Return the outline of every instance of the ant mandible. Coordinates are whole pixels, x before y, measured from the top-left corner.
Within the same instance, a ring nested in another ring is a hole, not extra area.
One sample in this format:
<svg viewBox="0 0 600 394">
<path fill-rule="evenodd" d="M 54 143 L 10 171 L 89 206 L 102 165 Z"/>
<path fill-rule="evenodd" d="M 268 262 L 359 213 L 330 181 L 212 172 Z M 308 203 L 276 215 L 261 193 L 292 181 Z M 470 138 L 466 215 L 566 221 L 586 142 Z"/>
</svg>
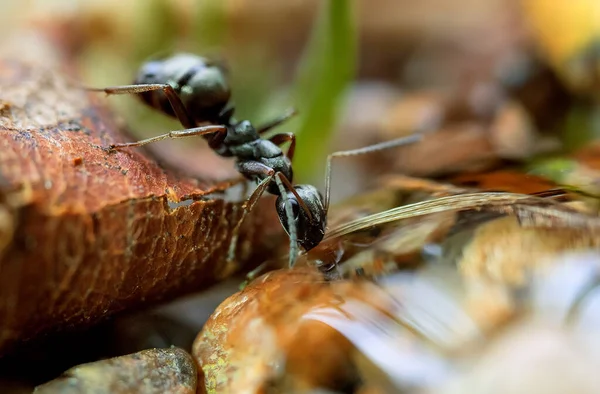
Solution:
<svg viewBox="0 0 600 394">
<path fill-rule="evenodd" d="M 217 64 L 201 56 L 183 53 L 145 63 L 141 68 L 133 84 L 102 88 L 87 88 L 91 91 L 100 91 L 109 94 L 137 94 L 148 105 L 170 116 L 177 118 L 185 128 L 135 142 L 109 145 L 110 151 L 140 146 L 165 139 L 203 136 L 214 151 L 221 156 L 234 158 L 237 171 L 247 179 L 257 182 L 257 186 L 243 206 L 244 212 L 234 228 L 228 259 L 234 259 L 238 232 L 242 222 L 265 191 L 277 196 L 276 207 L 279 218 L 290 239 L 289 266 L 294 265 L 298 252 L 298 246 L 307 251 L 318 245 L 324 237 L 326 226 L 330 195 L 331 162 L 333 158 L 363 154 L 415 142 L 421 138 L 419 134 L 354 150 L 338 152 L 329 155 L 327 161 L 325 199 L 313 185 L 293 185 L 292 161 L 295 148 L 295 135 L 291 133 L 279 133 L 266 140 L 261 135 L 279 125 L 295 114 L 292 110 L 257 129 L 247 120 L 237 121 L 233 116 L 235 108 L 230 104 L 231 92 L 224 70 Z M 280 145 L 290 142 L 287 154 L 283 154 Z M 197 126 L 203 123 L 211 123 L 207 126 Z M 230 186 L 236 182 L 226 182 Z"/>
</svg>

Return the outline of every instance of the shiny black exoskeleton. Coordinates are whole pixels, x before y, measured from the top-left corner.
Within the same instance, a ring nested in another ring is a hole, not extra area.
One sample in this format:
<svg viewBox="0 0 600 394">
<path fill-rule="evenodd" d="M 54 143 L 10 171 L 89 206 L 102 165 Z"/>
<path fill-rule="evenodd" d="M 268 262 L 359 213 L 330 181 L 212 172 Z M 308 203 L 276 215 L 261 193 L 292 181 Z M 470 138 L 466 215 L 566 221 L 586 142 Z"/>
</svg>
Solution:
<svg viewBox="0 0 600 394">
<path fill-rule="evenodd" d="M 315 187 L 308 185 L 293 185 L 292 161 L 295 145 L 295 136 L 291 133 L 276 134 L 269 139 L 262 139 L 261 135 L 289 118 L 293 113 L 287 114 L 258 129 L 246 120 L 238 121 L 233 117 L 234 107 L 230 105 L 231 91 L 223 68 L 205 58 L 190 54 L 178 54 L 164 59 L 151 61 L 142 66 L 133 85 L 119 86 L 93 90 L 114 94 L 137 94 L 148 105 L 178 119 L 185 129 L 131 143 L 111 145 L 112 150 L 142 145 L 167 138 L 178 138 L 201 135 L 206 138 L 211 148 L 221 156 L 235 158 L 237 170 L 246 178 L 257 182 L 258 186 L 247 202 L 245 213 L 250 210 L 264 191 L 278 196 L 276 203 L 277 212 L 283 226 L 290 237 L 290 266 L 294 263 L 296 256 L 296 243 L 306 250 L 310 250 L 320 243 L 325 233 L 327 208 L 322 196 Z M 278 146 L 286 142 L 291 142 L 286 156 Z"/>
</svg>

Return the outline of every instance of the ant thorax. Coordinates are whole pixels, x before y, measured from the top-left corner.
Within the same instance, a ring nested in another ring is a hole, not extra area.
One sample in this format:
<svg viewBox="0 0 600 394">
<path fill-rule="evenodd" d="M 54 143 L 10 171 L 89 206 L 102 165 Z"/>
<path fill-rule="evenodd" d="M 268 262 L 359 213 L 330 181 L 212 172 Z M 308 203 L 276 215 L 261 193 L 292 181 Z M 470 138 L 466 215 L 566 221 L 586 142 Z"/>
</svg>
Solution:
<svg viewBox="0 0 600 394">
<path fill-rule="evenodd" d="M 227 135 L 223 142 L 226 145 L 234 146 L 239 145 L 246 144 L 251 142 L 260 140 L 260 136 L 256 130 L 248 120 L 244 120 L 228 128 Z"/>
</svg>

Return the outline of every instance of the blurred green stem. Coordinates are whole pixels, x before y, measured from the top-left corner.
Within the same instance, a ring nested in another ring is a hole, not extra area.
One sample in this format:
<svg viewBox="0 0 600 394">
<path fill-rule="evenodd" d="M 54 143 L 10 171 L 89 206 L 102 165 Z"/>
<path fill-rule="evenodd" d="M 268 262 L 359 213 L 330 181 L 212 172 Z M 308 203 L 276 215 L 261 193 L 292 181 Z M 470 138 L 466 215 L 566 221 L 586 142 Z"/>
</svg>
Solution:
<svg viewBox="0 0 600 394">
<path fill-rule="evenodd" d="M 344 94 L 354 78 L 356 69 L 357 37 L 353 0 L 330 0 L 321 3 L 322 8 L 295 82 L 295 100 L 300 111 L 300 124 L 297 132 L 298 136 L 297 153 L 294 159 L 294 169 L 297 179 L 308 181 L 315 176 L 316 170 L 322 168 L 328 149 L 329 138 L 335 127 L 339 105 Z"/>
<path fill-rule="evenodd" d="M 142 6 L 138 7 L 139 17 L 133 20 L 133 27 L 135 31 L 134 55 L 132 60 L 137 64 L 147 61 L 149 57 L 156 56 L 158 53 L 171 51 L 178 35 L 178 23 L 176 14 L 171 4 L 164 0 L 148 0 Z"/>
<path fill-rule="evenodd" d="M 200 0 L 196 2 L 196 12 L 194 21 L 191 40 L 194 44 L 193 51 L 200 53 L 204 53 L 207 49 L 218 48 L 222 48 L 225 43 L 225 38 L 228 26 L 226 17 L 225 2 L 221 1 L 207 0 Z"/>
</svg>

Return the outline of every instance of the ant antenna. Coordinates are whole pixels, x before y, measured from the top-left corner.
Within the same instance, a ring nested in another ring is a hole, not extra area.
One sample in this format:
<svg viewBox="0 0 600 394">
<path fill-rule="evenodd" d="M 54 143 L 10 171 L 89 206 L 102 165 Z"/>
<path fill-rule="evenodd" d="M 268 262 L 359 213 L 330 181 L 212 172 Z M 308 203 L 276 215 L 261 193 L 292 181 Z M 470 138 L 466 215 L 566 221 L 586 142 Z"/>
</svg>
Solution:
<svg viewBox="0 0 600 394">
<path fill-rule="evenodd" d="M 388 141 L 356 149 L 336 152 L 332 153 L 327 158 L 326 171 L 324 208 L 326 215 L 329 209 L 330 201 L 331 175 L 332 169 L 332 160 L 336 158 L 361 155 L 401 146 L 411 144 L 420 141 L 423 137 L 423 133 L 418 133 Z"/>
<path fill-rule="evenodd" d="M 314 220 L 313 219 L 312 212 L 311 214 L 310 210 L 304 201 L 300 196 L 297 191 L 290 182 L 287 178 L 287 177 L 284 176 L 280 178 L 285 185 L 294 195 L 297 201 L 301 207 L 305 212 L 310 221 Z"/>
<path fill-rule="evenodd" d="M 285 176 L 280 173 L 275 174 L 275 180 L 280 192 L 282 198 L 284 203 L 284 207 L 288 221 L 288 228 L 290 240 L 289 261 L 289 268 L 293 267 L 298 253 L 297 238 L 297 230 L 294 222 L 294 218 L 292 209 L 288 199 L 286 190 L 282 180 Z"/>
</svg>

